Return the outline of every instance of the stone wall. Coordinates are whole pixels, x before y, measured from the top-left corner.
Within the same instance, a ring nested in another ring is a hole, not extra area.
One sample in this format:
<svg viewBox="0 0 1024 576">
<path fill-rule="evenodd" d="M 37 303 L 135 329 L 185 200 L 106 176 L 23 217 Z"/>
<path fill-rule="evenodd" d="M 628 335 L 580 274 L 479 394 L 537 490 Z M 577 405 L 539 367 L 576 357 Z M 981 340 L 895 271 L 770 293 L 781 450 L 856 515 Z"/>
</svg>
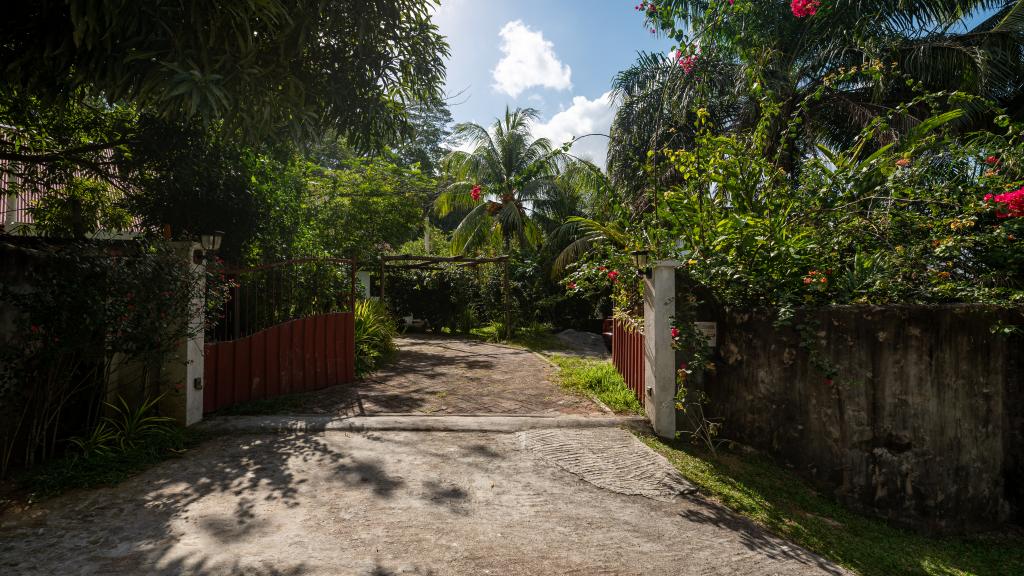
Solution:
<svg viewBox="0 0 1024 576">
<path fill-rule="evenodd" d="M 848 307 L 798 311 L 788 325 L 776 326 L 777 312 L 719 314 L 715 372 L 707 375 L 705 385 L 713 413 L 725 417 L 723 436 L 766 451 L 792 466 L 850 506 L 900 522 L 939 531 L 955 531 L 1024 518 L 1024 340 L 1019 335 L 1007 336 L 992 333 L 997 321 L 1024 325 L 1022 312 L 975 306 Z"/>
</svg>

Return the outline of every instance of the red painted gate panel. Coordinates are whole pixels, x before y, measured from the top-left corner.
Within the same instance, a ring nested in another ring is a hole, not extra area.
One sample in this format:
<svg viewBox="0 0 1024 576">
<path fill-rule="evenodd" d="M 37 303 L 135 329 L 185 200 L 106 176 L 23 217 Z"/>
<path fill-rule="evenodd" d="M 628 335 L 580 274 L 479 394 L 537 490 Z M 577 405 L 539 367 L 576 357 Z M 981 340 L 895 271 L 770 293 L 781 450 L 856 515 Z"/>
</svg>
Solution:
<svg viewBox="0 0 1024 576">
<path fill-rule="evenodd" d="M 274 326 L 236 340 L 207 344 L 205 348 L 204 383 L 204 412 L 209 413 L 239 403 L 352 382 L 355 378 L 354 316 L 350 311 L 305 317 Z"/>
<path fill-rule="evenodd" d="M 645 397 L 645 374 L 644 341 L 643 333 L 638 330 L 630 330 L 620 319 L 615 319 L 613 324 L 612 347 L 612 359 L 614 365 L 642 405 Z"/>
</svg>

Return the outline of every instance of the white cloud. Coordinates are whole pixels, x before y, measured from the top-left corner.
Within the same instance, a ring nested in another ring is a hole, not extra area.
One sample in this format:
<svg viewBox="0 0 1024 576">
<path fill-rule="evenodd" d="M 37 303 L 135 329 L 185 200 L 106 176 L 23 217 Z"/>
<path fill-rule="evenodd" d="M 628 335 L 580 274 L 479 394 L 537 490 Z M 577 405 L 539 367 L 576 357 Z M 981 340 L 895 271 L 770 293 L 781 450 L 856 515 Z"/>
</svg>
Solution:
<svg viewBox="0 0 1024 576">
<path fill-rule="evenodd" d="M 514 98 L 528 88 L 540 86 L 557 90 L 567 90 L 571 88 L 571 68 L 560 61 L 554 51 L 553 43 L 545 39 L 542 32 L 530 30 L 520 19 L 506 23 L 499 33 L 502 40 L 501 49 L 504 55 L 492 72 L 495 89 Z"/>
<path fill-rule="evenodd" d="M 602 168 L 605 168 L 608 142 L 607 137 L 617 106 L 611 92 L 606 92 L 597 98 L 590 100 L 583 96 L 575 96 L 570 107 L 554 115 L 545 123 L 539 123 L 533 127 L 533 136 L 549 138 L 554 146 L 558 146 L 576 137 L 594 133 L 603 134 L 585 138 L 573 145 L 572 154 L 590 160 Z"/>
</svg>

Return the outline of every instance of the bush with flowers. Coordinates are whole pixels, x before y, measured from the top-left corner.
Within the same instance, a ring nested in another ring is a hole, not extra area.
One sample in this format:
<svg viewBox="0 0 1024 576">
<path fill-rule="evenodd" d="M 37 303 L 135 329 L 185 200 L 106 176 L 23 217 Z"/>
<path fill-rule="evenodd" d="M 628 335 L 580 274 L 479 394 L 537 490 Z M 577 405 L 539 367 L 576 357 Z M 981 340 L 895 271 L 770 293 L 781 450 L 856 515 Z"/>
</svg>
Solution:
<svg viewBox="0 0 1024 576">
<path fill-rule="evenodd" d="M 1024 126 L 999 115 L 1000 131 L 956 135 L 949 126 L 964 114 L 958 105 L 985 105 L 958 93 L 923 95 L 907 106 L 931 111 L 931 115 L 907 138 L 886 142 L 888 127 L 895 117 L 884 118 L 865 129 L 852 149 L 835 152 L 823 148 L 820 156 L 806 159 L 797 174 L 787 175 L 762 156 L 754 136 L 714 136 L 702 114 L 695 148 L 664 151 L 679 183 L 663 193 L 661 221 L 694 263 L 686 272 L 712 291 L 718 302 L 726 306 L 782 307 L 815 304 L 978 303 L 1024 306 L 1024 251 L 1020 242 L 1024 234 Z"/>
<path fill-rule="evenodd" d="M 60 451 L 69 436 L 88 434 L 101 419 L 104 403 L 113 396 L 112 382 L 118 381 L 116 393 L 137 403 L 160 395 L 160 357 L 182 338 L 201 328 L 187 322 L 200 285 L 180 254 L 161 241 L 138 240 L 134 242 L 41 244 L 32 248 L 31 264 L 24 276 L 0 281 L 0 298 L 13 313 L 13 333 L 0 346 L 0 477 L 16 462 L 28 468 Z"/>
</svg>

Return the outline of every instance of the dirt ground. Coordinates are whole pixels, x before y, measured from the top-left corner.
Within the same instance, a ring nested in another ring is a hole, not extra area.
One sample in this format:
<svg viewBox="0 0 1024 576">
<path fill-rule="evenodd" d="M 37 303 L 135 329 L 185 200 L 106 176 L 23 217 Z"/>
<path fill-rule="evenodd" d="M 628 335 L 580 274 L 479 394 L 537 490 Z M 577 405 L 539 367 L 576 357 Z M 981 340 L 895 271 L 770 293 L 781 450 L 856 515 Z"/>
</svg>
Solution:
<svg viewBox="0 0 1024 576">
<path fill-rule="evenodd" d="M 332 414 L 346 416 L 389 414 L 504 414 L 513 415 L 536 414 L 601 414 L 601 409 L 589 399 L 561 389 L 554 379 L 556 369 L 530 351 L 476 341 L 452 338 L 412 335 L 397 339 L 399 350 L 394 361 L 369 377 L 351 386 L 339 386 L 295 396 L 285 414 Z"/>
<path fill-rule="evenodd" d="M 599 488 L 548 460 L 520 434 L 428 432 L 349 433 L 331 432 L 321 434 L 224 436 L 113 488 L 69 494 L 0 518 L 0 574 L 191 574 L 368 575 L 531 574 L 800 575 L 844 573 L 818 557 L 779 540 L 721 508 L 694 497 L 666 501 Z"/>
</svg>

